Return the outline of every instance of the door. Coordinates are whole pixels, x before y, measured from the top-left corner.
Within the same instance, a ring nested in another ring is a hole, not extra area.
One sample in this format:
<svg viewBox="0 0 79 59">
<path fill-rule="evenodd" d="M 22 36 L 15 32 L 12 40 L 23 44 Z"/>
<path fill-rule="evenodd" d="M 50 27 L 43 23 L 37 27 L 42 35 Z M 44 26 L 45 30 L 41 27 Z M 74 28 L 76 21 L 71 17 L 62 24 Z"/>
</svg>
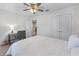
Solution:
<svg viewBox="0 0 79 59">
<path fill-rule="evenodd" d="M 72 15 L 70 14 L 61 14 L 63 15 L 58 15 L 56 16 L 57 26 L 57 30 L 58 38 L 61 39 L 68 40 L 69 37 L 72 33 Z"/>
</svg>

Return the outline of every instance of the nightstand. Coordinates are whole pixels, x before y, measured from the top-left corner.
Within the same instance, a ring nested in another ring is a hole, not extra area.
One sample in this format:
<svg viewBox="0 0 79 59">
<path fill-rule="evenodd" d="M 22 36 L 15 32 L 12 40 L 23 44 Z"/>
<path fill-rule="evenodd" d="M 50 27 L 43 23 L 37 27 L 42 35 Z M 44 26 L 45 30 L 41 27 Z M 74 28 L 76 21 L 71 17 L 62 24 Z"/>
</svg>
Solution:
<svg viewBox="0 0 79 59">
<path fill-rule="evenodd" d="M 23 31 L 19 31 L 16 33 L 9 34 L 8 36 L 9 40 L 8 38 L 9 44 L 9 45 L 13 44 L 13 43 L 21 40 L 26 38 L 26 33 L 23 29 Z"/>
<path fill-rule="evenodd" d="M 16 33 L 10 33 L 12 34 L 8 34 L 8 38 L 9 44 L 10 46 L 13 42 L 14 44 L 14 40 L 16 39 Z"/>
</svg>

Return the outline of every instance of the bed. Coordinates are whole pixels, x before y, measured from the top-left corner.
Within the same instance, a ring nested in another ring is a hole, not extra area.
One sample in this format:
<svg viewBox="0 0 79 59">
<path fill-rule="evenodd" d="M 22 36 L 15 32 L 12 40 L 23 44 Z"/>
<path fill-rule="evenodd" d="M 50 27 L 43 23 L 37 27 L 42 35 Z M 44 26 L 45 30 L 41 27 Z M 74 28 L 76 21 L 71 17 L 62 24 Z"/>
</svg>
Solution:
<svg viewBox="0 0 79 59">
<path fill-rule="evenodd" d="M 11 45 L 9 49 L 6 54 L 6 55 L 19 56 L 66 56 L 70 55 L 70 54 L 67 47 L 68 45 L 67 41 L 57 39 L 51 38 L 44 36 L 38 35 L 36 36 L 22 40 L 15 43 Z"/>
</svg>

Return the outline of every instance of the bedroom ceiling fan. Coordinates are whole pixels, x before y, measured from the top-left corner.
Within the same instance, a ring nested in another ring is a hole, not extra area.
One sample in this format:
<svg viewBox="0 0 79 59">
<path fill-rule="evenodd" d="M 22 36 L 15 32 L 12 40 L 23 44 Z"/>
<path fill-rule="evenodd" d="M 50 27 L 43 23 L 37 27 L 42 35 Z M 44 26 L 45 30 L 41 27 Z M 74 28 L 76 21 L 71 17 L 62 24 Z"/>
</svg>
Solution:
<svg viewBox="0 0 79 59">
<path fill-rule="evenodd" d="M 26 10 L 25 8 L 24 11 L 28 11 L 29 10 L 34 14 L 39 11 L 41 12 L 48 11 L 48 9 L 44 10 L 40 8 L 41 3 L 32 3 L 26 4 L 28 3 L 22 3 L 27 6 Z"/>
</svg>

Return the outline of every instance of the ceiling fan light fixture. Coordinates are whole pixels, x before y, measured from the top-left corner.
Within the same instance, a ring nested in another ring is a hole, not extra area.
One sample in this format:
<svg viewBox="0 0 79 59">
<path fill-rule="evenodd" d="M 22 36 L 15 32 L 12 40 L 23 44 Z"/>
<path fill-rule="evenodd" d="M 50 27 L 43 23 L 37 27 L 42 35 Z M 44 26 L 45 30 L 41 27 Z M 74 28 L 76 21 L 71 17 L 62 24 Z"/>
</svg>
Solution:
<svg viewBox="0 0 79 59">
<path fill-rule="evenodd" d="M 47 10 L 45 10 L 40 7 L 41 3 L 28 3 L 30 4 L 24 3 L 25 6 L 26 4 L 26 6 L 30 8 L 28 9 L 29 8 L 25 9 L 24 10 L 24 11 L 28 11 L 28 10 L 34 14 L 39 11 L 41 12 L 45 11 L 49 11 Z"/>
<path fill-rule="evenodd" d="M 34 14 L 38 11 L 35 9 L 30 9 L 30 11 Z"/>
</svg>

